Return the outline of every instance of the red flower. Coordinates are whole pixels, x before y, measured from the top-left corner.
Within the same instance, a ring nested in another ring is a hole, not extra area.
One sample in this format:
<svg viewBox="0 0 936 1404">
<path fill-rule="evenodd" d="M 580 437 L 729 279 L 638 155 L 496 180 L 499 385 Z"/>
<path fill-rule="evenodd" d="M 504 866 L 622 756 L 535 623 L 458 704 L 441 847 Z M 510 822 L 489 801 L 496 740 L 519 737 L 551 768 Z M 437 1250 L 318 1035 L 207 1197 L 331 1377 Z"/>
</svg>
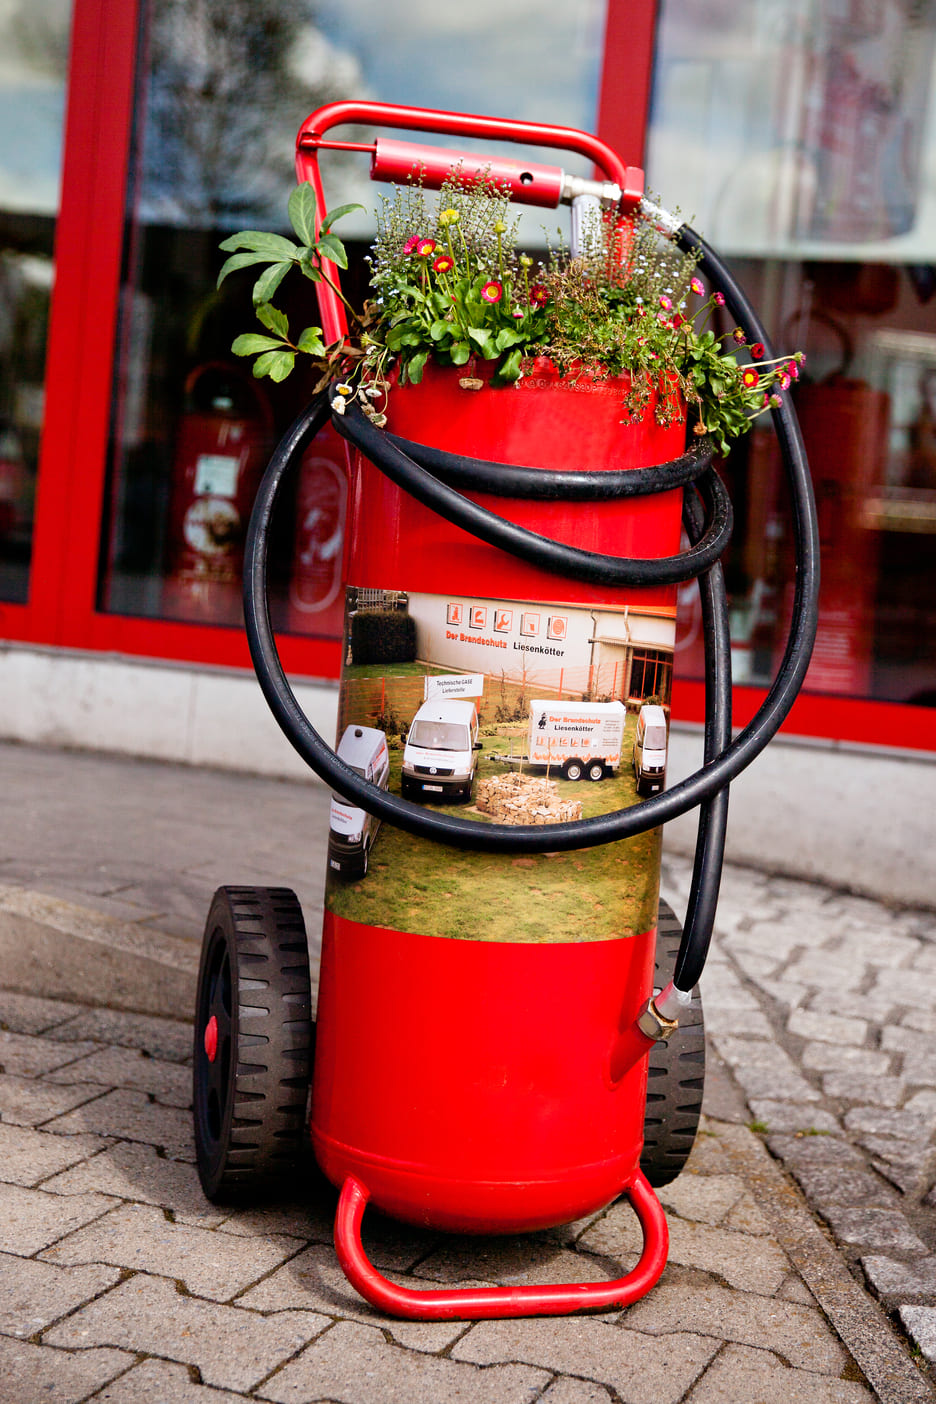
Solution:
<svg viewBox="0 0 936 1404">
<path fill-rule="evenodd" d="M 763 344 L 758 342 L 753 344 L 750 348 L 751 357 L 757 360 L 762 359 L 765 353 L 765 348 Z"/>
<path fill-rule="evenodd" d="M 402 251 L 404 255 L 408 255 L 412 253 L 419 243 L 419 236 L 414 234 L 409 237 L 405 243 Z"/>
<path fill-rule="evenodd" d="M 549 294 L 547 288 L 542 284 L 535 284 L 530 288 L 529 301 L 531 305 L 540 307 L 544 306 L 549 299 Z"/>
<path fill-rule="evenodd" d="M 758 371 L 753 367 L 748 366 L 742 371 L 742 383 L 746 389 L 754 389 L 759 383 L 760 377 Z"/>
<path fill-rule="evenodd" d="M 746 337 L 740 326 L 732 332 L 733 339 L 740 345 L 744 345 L 746 341 Z"/>
<path fill-rule="evenodd" d="M 670 298 L 662 294 L 659 298 L 659 305 L 666 311 L 672 310 L 672 302 Z"/>
<path fill-rule="evenodd" d="M 481 297 L 489 303 L 493 304 L 499 302 L 503 295 L 503 286 L 499 281 L 491 280 L 484 285 L 481 290 Z"/>
<path fill-rule="evenodd" d="M 420 257 L 427 257 L 436 249 L 436 241 L 430 238 L 426 237 L 418 239 L 416 246 L 416 251 Z"/>
<path fill-rule="evenodd" d="M 717 290 L 713 295 L 712 300 L 715 305 L 721 307 L 725 305 L 725 299 L 724 294 Z"/>
<path fill-rule="evenodd" d="M 443 253 L 437 256 L 432 265 L 434 271 L 441 273 L 445 273 L 451 270 L 454 265 L 454 259 L 448 254 Z"/>
</svg>

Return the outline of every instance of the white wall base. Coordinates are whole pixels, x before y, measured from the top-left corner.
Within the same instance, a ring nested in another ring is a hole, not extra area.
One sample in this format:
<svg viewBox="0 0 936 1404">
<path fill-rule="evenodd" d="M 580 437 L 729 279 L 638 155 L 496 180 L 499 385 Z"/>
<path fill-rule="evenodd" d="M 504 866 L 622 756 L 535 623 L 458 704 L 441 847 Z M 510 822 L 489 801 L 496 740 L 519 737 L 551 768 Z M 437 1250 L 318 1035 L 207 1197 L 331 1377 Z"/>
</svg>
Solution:
<svg viewBox="0 0 936 1404">
<path fill-rule="evenodd" d="M 0 738 L 33 744 L 88 749 L 288 778 L 316 780 L 313 774 L 293 750 L 272 717 L 252 672 L 235 669 L 199 668 L 123 657 L 8 645 L 0 647 Z M 337 723 L 338 684 L 329 680 L 292 680 L 297 697 L 313 725 L 331 745 L 334 741 Z"/>
</svg>

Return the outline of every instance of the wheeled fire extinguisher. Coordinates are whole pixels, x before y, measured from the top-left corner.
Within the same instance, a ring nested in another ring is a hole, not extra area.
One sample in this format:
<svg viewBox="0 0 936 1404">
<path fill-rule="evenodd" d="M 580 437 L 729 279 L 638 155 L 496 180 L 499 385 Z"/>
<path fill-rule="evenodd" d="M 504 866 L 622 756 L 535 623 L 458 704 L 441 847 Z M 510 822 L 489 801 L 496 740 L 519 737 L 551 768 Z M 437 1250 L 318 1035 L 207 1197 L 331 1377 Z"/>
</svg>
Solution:
<svg viewBox="0 0 936 1404">
<path fill-rule="evenodd" d="M 222 362 L 207 362 L 192 369 L 185 382 L 185 405 L 177 433 L 169 510 L 167 571 L 163 588 L 162 611 L 169 617 L 207 623 L 238 623 L 241 616 L 241 585 L 246 524 L 272 441 L 273 417 L 265 394 L 241 368 Z"/>
<path fill-rule="evenodd" d="M 666 1222 L 653 1188 L 678 1174 L 690 1150 L 701 1099 L 701 1016 L 695 990 L 712 933 L 727 815 L 727 786 L 779 728 L 805 674 L 814 633 L 819 548 L 809 478 L 795 419 L 786 403 L 773 411 L 793 501 L 799 568 L 790 637 L 778 677 L 754 720 L 732 740 L 727 606 L 719 558 L 731 533 L 731 509 L 704 439 L 685 452 L 681 431 L 652 419 L 622 427 L 618 396 L 603 382 L 571 385 L 540 363 L 513 390 L 492 389 L 479 367 L 469 375 L 427 369 L 423 384 L 393 389 L 386 432 L 348 403 L 331 421 L 353 448 L 347 583 L 354 605 L 341 688 L 341 742 L 336 756 L 304 717 L 279 662 L 266 597 L 269 523 L 284 477 L 332 414 L 331 391 L 317 397 L 280 442 L 257 494 L 245 559 L 245 614 L 252 656 L 266 700 L 291 743 L 351 809 L 385 822 L 371 861 L 328 880 L 314 1053 L 304 926 L 296 898 L 287 889 L 220 888 L 209 914 L 197 994 L 194 1084 L 199 1175 L 210 1197 L 243 1194 L 292 1161 L 302 1140 L 310 1074 L 312 1144 L 321 1170 L 340 1189 L 335 1246 L 349 1280 L 373 1305 L 413 1318 L 543 1315 L 626 1305 L 653 1287 L 666 1261 Z M 567 1222 L 624 1195 L 632 1202 L 644 1234 L 638 1265 L 615 1282 L 415 1291 L 386 1280 L 367 1259 L 359 1232 L 367 1203 L 408 1221 L 455 1231 L 508 1233 Z M 606 179 L 572 182 L 554 167 L 495 161 L 495 177 L 537 203 L 596 198 L 694 250 L 750 341 L 767 342 L 763 329 L 725 266 L 698 236 L 643 196 L 641 174 L 585 132 L 350 101 L 319 109 L 300 130 L 297 170 L 321 192 L 316 157 L 333 125 L 363 123 L 552 146 L 590 157 Z M 698 577 L 707 649 L 705 767 L 687 780 L 626 808 L 601 797 L 620 794 L 629 738 L 619 697 L 568 695 L 568 676 L 618 666 L 633 679 L 635 639 L 673 648 L 676 586 Z M 478 729 L 510 682 L 531 713 L 527 779 L 543 734 L 553 741 L 529 824 L 506 818 L 523 785 L 497 783 L 506 762 L 495 728 Z M 699 837 L 685 928 L 658 901 L 660 824 L 700 805 Z M 375 723 L 367 606 L 380 614 L 383 640 L 414 638 L 425 668 L 419 693 L 387 666 Z M 392 179 L 419 165 L 425 184 L 440 185 L 452 166 L 452 153 L 376 140 L 371 173 Z M 692 1040 L 695 1103 L 673 1096 L 676 1059 Z M 319 300 L 328 341 L 343 330 L 337 300 Z M 373 841 L 347 819 L 328 847 Z M 457 795 L 467 806 L 453 815 L 432 807 Z M 647 1114 L 647 1070 L 654 1072 L 656 1115 Z M 387 739 L 395 745 L 395 763 L 377 766 Z"/>
</svg>

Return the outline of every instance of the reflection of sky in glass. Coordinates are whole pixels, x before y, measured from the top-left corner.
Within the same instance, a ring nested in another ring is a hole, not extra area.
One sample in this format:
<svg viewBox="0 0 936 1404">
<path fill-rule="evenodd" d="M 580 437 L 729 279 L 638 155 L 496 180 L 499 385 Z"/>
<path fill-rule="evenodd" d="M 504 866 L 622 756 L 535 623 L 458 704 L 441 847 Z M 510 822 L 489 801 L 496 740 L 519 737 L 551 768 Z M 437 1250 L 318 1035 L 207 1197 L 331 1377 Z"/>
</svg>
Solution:
<svg viewBox="0 0 936 1404">
<path fill-rule="evenodd" d="M 14 84 L 0 80 L 0 208 L 12 211 L 55 214 L 58 203 L 64 108 L 64 86 L 51 83 Z"/>
</svg>

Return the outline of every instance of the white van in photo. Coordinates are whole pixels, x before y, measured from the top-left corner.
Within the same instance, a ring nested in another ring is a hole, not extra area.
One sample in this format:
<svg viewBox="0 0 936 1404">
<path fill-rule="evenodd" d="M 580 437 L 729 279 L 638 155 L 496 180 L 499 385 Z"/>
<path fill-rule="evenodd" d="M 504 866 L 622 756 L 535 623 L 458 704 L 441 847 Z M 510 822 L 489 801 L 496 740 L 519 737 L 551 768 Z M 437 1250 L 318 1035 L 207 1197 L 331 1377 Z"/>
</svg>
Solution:
<svg viewBox="0 0 936 1404">
<path fill-rule="evenodd" d="M 420 798 L 427 794 L 470 799 L 477 763 L 477 752 L 482 748 L 478 739 L 479 725 L 475 703 L 471 700 L 434 698 L 422 704 L 414 717 L 404 746 L 401 786 L 403 798 Z"/>
<path fill-rule="evenodd" d="M 633 750 L 633 762 L 638 795 L 646 795 L 664 787 L 667 756 L 667 722 L 664 710 L 660 705 L 647 704 L 640 707 Z"/>
<path fill-rule="evenodd" d="M 367 871 L 370 851 L 377 836 L 381 821 L 333 792 L 331 801 L 328 841 L 328 870 L 340 877 L 348 879 L 363 877 Z M 352 725 L 346 728 L 337 749 L 337 756 L 364 779 L 384 789 L 388 786 L 390 763 L 386 735 L 382 730 Z"/>
</svg>

